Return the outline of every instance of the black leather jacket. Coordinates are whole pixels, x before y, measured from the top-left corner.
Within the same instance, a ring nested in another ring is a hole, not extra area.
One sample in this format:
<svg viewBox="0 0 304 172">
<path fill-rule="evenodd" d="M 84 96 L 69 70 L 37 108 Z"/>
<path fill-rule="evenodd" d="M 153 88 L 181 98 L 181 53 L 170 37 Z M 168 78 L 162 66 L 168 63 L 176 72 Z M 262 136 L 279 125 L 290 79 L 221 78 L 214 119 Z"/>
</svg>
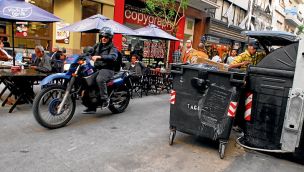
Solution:
<svg viewBox="0 0 304 172">
<path fill-rule="evenodd" d="M 114 46 L 112 42 L 108 43 L 110 44 L 103 45 L 102 43 L 98 43 L 94 45 L 94 55 L 103 57 L 101 59 L 97 59 L 95 63 L 95 68 L 100 69 L 105 69 L 114 70 L 114 63 L 118 56 L 118 52 L 116 48 Z"/>
</svg>

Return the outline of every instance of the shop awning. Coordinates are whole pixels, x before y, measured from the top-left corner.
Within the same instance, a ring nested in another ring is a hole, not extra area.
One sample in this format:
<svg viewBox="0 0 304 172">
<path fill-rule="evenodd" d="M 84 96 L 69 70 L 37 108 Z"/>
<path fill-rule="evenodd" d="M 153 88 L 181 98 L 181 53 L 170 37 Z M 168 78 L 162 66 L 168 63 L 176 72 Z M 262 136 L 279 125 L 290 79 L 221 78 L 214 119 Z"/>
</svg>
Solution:
<svg viewBox="0 0 304 172">
<path fill-rule="evenodd" d="M 227 26 L 227 23 L 224 22 L 216 19 L 210 18 L 209 19 L 209 23 L 208 27 L 206 31 L 206 34 L 212 35 L 217 37 L 224 38 L 241 42 L 246 42 L 246 36 L 240 33 L 244 30 L 236 26 Z"/>
<path fill-rule="evenodd" d="M 36 6 L 26 2 L 23 0 L 0 0 L 0 19 L 7 21 L 21 21 L 50 22 L 59 22 L 61 19 L 57 17 L 51 13 L 40 8 Z"/>
<path fill-rule="evenodd" d="M 62 20 L 51 13 L 50 13 L 36 6 L 26 2 L 23 0 L 0 0 L 0 19 L 3 21 L 10 21 L 12 24 L 12 28 L 14 28 L 14 22 L 19 21 L 40 22 L 58 22 Z M 12 29 L 12 43 L 13 53 L 15 49 L 14 44 L 14 29 Z M 15 56 L 13 59 L 13 65 L 15 65 Z"/>
</svg>

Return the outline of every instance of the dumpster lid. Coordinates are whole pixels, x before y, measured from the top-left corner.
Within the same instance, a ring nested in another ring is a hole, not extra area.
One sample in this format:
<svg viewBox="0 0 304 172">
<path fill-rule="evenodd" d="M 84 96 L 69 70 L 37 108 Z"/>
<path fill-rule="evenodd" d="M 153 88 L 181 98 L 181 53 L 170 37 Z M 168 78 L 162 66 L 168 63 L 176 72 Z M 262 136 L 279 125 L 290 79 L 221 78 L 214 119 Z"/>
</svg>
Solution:
<svg viewBox="0 0 304 172">
<path fill-rule="evenodd" d="M 254 38 L 268 46 L 285 46 L 299 41 L 299 38 L 295 35 L 291 33 L 282 31 L 244 31 L 241 33 L 252 38 Z"/>
</svg>

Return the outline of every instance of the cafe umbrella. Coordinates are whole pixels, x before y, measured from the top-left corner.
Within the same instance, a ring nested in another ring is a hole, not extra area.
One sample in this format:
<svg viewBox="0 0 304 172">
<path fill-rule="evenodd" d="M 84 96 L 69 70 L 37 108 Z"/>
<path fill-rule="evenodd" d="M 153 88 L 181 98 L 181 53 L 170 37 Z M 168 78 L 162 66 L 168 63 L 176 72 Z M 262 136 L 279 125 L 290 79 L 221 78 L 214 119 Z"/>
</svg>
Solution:
<svg viewBox="0 0 304 172">
<path fill-rule="evenodd" d="M 137 34 L 133 36 L 139 36 L 148 38 L 153 39 L 161 39 L 168 40 L 179 41 L 179 39 L 166 32 L 155 25 L 153 24 L 151 24 L 147 26 L 142 28 L 136 29 L 135 31 Z"/>
<path fill-rule="evenodd" d="M 6 21 L 11 22 L 12 26 L 12 42 L 13 54 L 14 52 L 14 22 L 18 21 L 37 22 L 49 23 L 50 22 L 57 22 L 62 20 L 51 13 L 50 13 L 32 4 L 28 3 L 23 0 L 0 0 L 0 18 L 2 21 Z M 13 59 L 13 65 L 15 65 L 15 56 Z"/>
<path fill-rule="evenodd" d="M 108 18 L 100 14 L 98 14 L 77 22 L 65 27 L 61 28 L 60 30 L 64 31 L 77 32 L 94 33 L 98 33 L 100 29 L 101 29 L 104 27 L 108 27 L 112 28 L 114 33 L 119 34 L 133 35 L 137 33 L 132 29 L 131 29 L 126 26 Z"/>
</svg>

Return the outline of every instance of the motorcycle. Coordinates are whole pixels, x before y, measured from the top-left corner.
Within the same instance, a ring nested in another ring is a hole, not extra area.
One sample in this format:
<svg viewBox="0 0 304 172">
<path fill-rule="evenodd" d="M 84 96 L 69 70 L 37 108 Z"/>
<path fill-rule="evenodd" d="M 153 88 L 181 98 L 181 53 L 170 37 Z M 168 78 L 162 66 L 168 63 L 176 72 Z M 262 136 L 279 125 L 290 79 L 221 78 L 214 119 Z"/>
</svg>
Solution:
<svg viewBox="0 0 304 172">
<path fill-rule="evenodd" d="M 81 55 L 74 55 L 67 58 L 64 67 L 67 71 L 64 73 L 58 73 L 50 75 L 42 80 L 41 84 L 42 89 L 35 97 L 33 104 L 33 114 L 38 123 L 44 127 L 51 129 L 59 128 L 65 126 L 72 118 L 75 112 L 76 106 L 76 100 L 82 98 L 82 102 L 86 107 L 87 105 L 104 108 L 100 99 L 99 98 L 99 90 L 95 79 L 98 74 L 91 63 L 90 58 L 90 53 L 85 53 Z M 121 71 L 114 75 L 114 76 L 111 80 L 107 82 L 107 86 L 109 101 L 109 105 L 107 108 L 114 114 L 123 112 L 128 106 L 131 97 L 130 90 L 131 83 L 130 79 L 130 75 L 128 71 Z"/>
</svg>

